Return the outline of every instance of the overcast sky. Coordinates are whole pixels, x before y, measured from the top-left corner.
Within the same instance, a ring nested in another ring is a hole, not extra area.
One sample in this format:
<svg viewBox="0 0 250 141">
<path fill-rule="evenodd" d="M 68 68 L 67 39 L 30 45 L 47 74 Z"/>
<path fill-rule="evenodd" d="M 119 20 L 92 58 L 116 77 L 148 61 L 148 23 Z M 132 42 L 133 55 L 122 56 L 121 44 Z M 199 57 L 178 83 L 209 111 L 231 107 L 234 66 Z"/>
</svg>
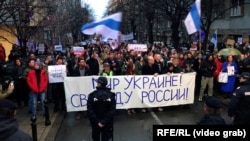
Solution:
<svg viewBox="0 0 250 141">
<path fill-rule="evenodd" d="M 96 19 L 97 20 L 101 18 L 102 18 L 108 4 L 108 1 L 110 0 L 82 0 L 83 3 L 84 1 L 89 4 L 94 11 L 95 12 L 94 15 Z"/>
</svg>

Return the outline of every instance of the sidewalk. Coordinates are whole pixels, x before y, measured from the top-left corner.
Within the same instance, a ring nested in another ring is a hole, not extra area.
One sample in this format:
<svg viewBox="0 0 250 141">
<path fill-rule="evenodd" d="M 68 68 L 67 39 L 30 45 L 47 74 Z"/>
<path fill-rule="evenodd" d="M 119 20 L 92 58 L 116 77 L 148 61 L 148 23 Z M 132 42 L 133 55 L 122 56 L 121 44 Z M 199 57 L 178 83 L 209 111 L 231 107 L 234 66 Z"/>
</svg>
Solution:
<svg viewBox="0 0 250 141">
<path fill-rule="evenodd" d="M 37 122 L 37 140 L 40 141 L 54 141 L 56 137 L 58 129 L 59 129 L 63 120 L 65 113 L 66 112 L 61 112 L 53 113 L 53 108 L 54 104 L 50 102 L 49 107 L 49 112 L 50 116 L 51 124 L 50 126 L 45 126 L 45 117 L 43 117 L 42 112 L 40 109 L 37 113 L 37 119 L 36 124 Z M 25 132 L 32 136 L 31 120 L 31 114 L 28 113 L 28 107 L 25 107 L 21 109 L 19 108 L 17 111 L 16 119 L 19 121 L 19 128 L 20 130 Z M 37 106 L 40 107 L 40 106 L 41 105 Z"/>
</svg>

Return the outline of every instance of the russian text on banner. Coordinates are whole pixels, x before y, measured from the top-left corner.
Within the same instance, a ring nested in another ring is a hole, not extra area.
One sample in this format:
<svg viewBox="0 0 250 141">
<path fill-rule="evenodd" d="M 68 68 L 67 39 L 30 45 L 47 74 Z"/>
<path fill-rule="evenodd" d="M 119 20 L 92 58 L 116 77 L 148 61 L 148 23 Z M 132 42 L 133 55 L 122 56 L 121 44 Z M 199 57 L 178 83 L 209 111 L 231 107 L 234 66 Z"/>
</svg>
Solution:
<svg viewBox="0 0 250 141">
<path fill-rule="evenodd" d="M 185 74 L 175 74 L 154 76 L 116 76 L 108 77 L 108 86 L 112 91 L 116 93 L 116 97 L 117 109 L 139 108 L 154 107 L 161 107 L 166 106 L 177 105 L 192 104 L 194 101 L 194 97 L 195 77 L 196 73 L 189 73 Z M 95 81 L 99 76 L 87 76 L 85 77 L 65 77 L 64 82 L 66 97 L 67 111 L 85 111 L 87 102 L 88 94 L 95 90 L 96 86 L 97 86 Z"/>
</svg>

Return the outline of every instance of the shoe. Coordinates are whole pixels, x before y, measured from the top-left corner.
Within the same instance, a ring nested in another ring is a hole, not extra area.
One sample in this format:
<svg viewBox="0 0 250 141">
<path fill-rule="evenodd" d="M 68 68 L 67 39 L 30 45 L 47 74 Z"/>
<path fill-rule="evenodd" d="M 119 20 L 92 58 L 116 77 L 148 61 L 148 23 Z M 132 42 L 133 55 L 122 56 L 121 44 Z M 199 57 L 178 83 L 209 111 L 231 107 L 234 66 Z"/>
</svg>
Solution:
<svg viewBox="0 0 250 141">
<path fill-rule="evenodd" d="M 141 112 L 144 113 L 146 112 L 146 109 L 142 109 Z"/>
<path fill-rule="evenodd" d="M 204 99 L 200 98 L 198 100 L 199 102 L 203 102 L 201 101 Z"/>
<path fill-rule="evenodd" d="M 77 114 L 76 118 L 78 121 L 81 117 L 81 115 L 79 114 Z"/>
<path fill-rule="evenodd" d="M 162 110 L 164 109 L 159 107 L 158 110 L 160 112 L 164 111 Z"/>
<path fill-rule="evenodd" d="M 134 115 L 136 112 L 133 108 L 131 111 Z"/>
<path fill-rule="evenodd" d="M 132 114 L 130 110 L 127 110 L 127 114 L 129 115 L 133 115 Z"/>
</svg>

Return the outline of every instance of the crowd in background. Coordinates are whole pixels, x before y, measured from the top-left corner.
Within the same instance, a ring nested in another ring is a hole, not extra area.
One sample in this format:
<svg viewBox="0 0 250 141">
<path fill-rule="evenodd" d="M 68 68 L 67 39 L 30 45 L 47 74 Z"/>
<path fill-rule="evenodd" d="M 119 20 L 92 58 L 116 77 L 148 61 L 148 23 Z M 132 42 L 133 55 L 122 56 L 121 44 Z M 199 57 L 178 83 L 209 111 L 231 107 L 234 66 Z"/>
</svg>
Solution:
<svg viewBox="0 0 250 141">
<path fill-rule="evenodd" d="M 36 115 L 37 101 L 42 101 L 47 98 L 49 101 L 54 103 L 54 112 L 57 112 L 61 110 L 66 110 L 65 103 L 65 95 L 63 83 L 50 84 L 48 81 L 48 65 L 66 65 L 67 69 L 67 76 L 72 76 L 77 77 L 94 75 L 105 76 L 128 75 L 158 75 L 172 73 L 185 73 L 196 72 L 195 94 L 198 98 L 199 101 L 203 101 L 205 95 L 211 96 L 215 94 L 219 94 L 224 95 L 225 98 L 230 98 L 238 83 L 235 75 L 229 76 L 228 83 L 218 83 L 218 73 L 227 71 L 227 66 L 234 66 L 236 75 L 242 72 L 250 72 L 250 62 L 249 45 L 247 44 L 236 47 L 243 53 L 239 56 L 223 56 L 216 53 L 220 50 L 210 48 L 208 52 L 196 50 L 181 50 L 168 47 L 164 45 L 160 45 L 156 44 L 149 47 L 147 52 L 138 52 L 135 50 L 126 50 L 126 43 L 113 50 L 108 44 L 89 44 L 85 47 L 85 52 L 83 55 L 77 56 L 68 47 L 66 53 L 64 54 L 60 52 L 47 52 L 44 58 L 30 51 L 28 58 L 26 59 L 21 58 L 18 54 L 18 50 L 16 46 L 9 56 L 9 61 L 13 62 L 13 68 L 9 72 L 10 78 L 14 80 L 15 89 L 11 97 L 14 97 L 19 107 L 28 106 L 29 108 L 29 113 Z M 138 112 L 134 109 L 127 109 L 127 113 L 130 115 Z M 76 119 L 81 118 L 82 113 L 78 112 Z M 165 109 L 159 106 L 158 111 L 162 111 Z M 2 75 L 2 80 L 10 79 Z M 146 112 L 146 109 L 141 109 L 141 112 Z"/>
</svg>

